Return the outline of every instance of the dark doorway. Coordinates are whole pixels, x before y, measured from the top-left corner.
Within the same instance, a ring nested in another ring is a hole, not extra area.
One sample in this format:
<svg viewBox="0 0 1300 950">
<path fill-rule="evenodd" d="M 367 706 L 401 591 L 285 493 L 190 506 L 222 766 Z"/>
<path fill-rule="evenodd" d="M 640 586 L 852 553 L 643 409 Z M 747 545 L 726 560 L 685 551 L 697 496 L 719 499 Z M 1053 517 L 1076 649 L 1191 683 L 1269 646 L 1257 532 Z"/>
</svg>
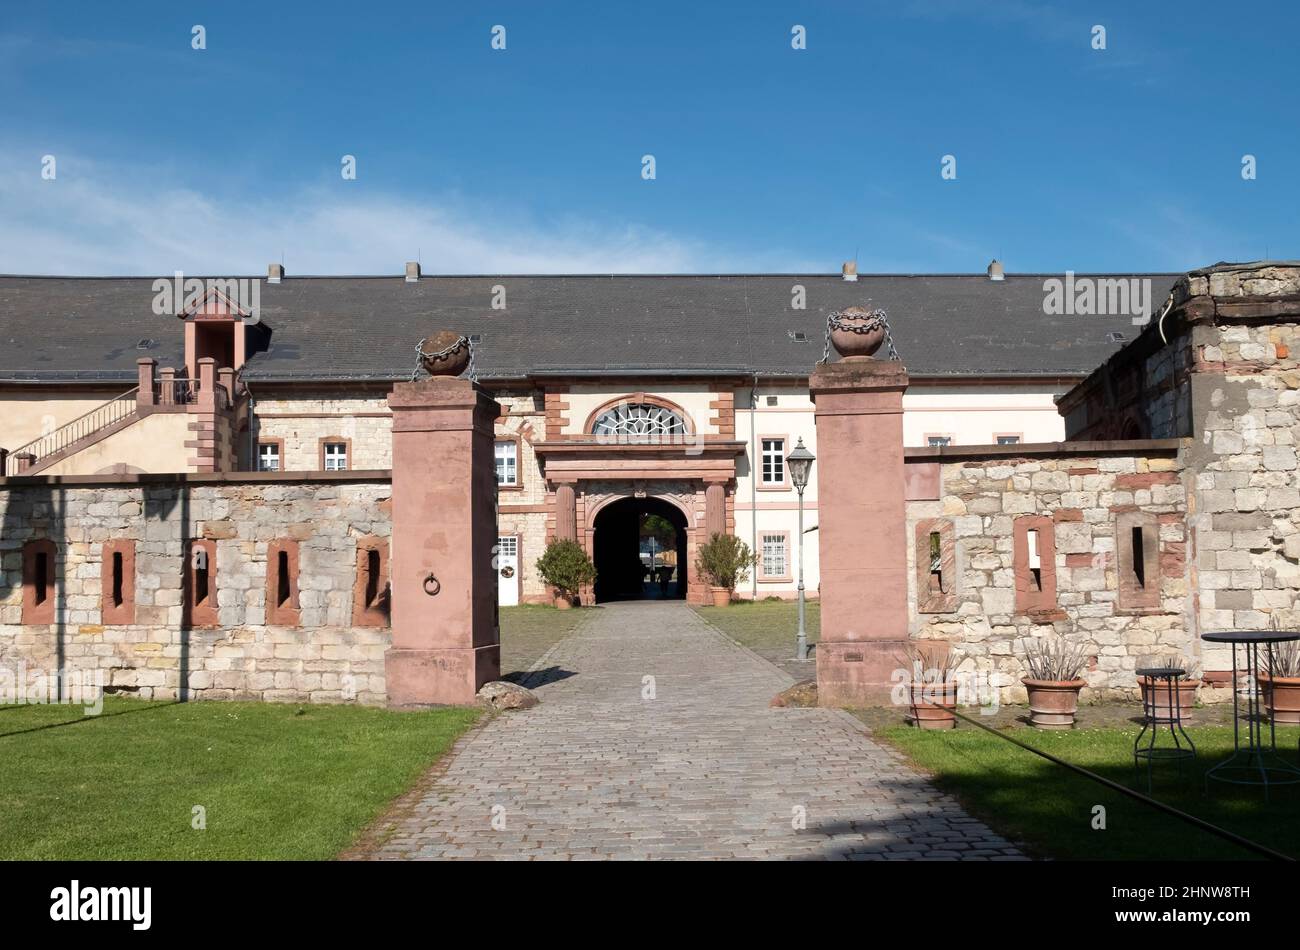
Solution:
<svg viewBox="0 0 1300 950">
<path fill-rule="evenodd" d="M 684 599 L 686 595 L 686 518 L 677 507 L 663 500 L 651 498 L 624 498 L 607 506 L 596 515 L 593 548 L 596 570 L 595 597 L 597 602 L 636 599 Z"/>
</svg>

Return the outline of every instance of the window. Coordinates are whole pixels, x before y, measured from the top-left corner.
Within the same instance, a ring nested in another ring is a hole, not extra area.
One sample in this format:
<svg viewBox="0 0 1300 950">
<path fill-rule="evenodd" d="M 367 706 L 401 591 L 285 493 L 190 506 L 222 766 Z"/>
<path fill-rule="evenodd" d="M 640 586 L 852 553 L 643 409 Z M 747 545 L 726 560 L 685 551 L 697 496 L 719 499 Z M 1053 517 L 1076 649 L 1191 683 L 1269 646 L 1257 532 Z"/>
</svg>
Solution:
<svg viewBox="0 0 1300 950">
<path fill-rule="evenodd" d="M 785 473 L 785 438 L 762 437 L 760 441 L 761 447 L 761 469 L 760 484 L 769 487 L 779 486 L 784 487 L 786 482 Z"/>
<path fill-rule="evenodd" d="M 1021 443 L 1021 436 L 1012 434 L 1000 434 L 995 436 L 996 445 L 1014 445 Z"/>
<path fill-rule="evenodd" d="M 497 484 L 501 486 L 515 486 L 519 485 L 518 474 L 518 444 L 513 440 L 500 440 L 495 443 L 495 467 Z"/>
<path fill-rule="evenodd" d="M 592 424 L 592 435 L 619 438 L 624 441 L 635 442 L 649 442 L 660 436 L 687 434 L 688 430 L 684 418 L 669 408 L 649 403 L 629 402 L 619 404 L 601 413 Z"/>
<path fill-rule="evenodd" d="M 346 443 L 336 442 L 327 442 L 324 446 L 324 471 L 342 471 L 348 469 L 348 455 Z"/>
<path fill-rule="evenodd" d="M 761 564 L 762 580 L 786 580 L 790 579 L 789 544 L 789 537 L 787 532 L 760 532 Z"/>
<path fill-rule="evenodd" d="M 952 437 L 947 435 L 926 435 L 928 447 L 945 447 L 952 445 Z"/>
<path fill-rule="evenodd" d="M 257 471 L 276 472 L 281 470 L 281 448 L 279 442 L 259 442 L 257 448 L 258 453 L 257 462 Z"/>
</svg>

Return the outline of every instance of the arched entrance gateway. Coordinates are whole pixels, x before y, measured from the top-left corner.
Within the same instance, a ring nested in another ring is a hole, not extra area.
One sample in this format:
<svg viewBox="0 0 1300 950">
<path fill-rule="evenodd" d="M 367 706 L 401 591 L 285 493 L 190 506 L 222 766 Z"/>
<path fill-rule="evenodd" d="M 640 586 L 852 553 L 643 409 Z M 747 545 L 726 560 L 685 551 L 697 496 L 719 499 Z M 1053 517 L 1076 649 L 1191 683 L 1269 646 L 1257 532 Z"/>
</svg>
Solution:
<svg viewBox="0 0 1300 950">
<path fill-rule="evenodd" d="M 687 565 L 688 524 L 685 512 L 675 504 L 657 497 L 624 497 L 605 504 L 593 518 L 592 556 L 598 573 L 593 592 L 596 603 L 614 600 L 641 599 L 684 599 L 688 590 Z"/>
<path fill-rule="evenodd" d="M 695 576 L 695 551 L 710 535 L 734 530 L 734 514 L 729 503 L 736 476 L 736 460 L 746 448 L 725 429 L 716 434 L 698 432 L 688 414 L 666 400 L 640 393 L 604 404 L 590 414 L 581 435 L 562 432 L 548 420 L 547 439 L 533 444 L 546 481 L 548 513 L 555 513 L 547 534 L 580 542 L 595 561 L 598 574 L 597 585 L 580 593 L 583 603 L 635 597 L 683 597 L 693 603 L 704 603 L 708 587 Z M 659 551 L 655 541 L 654 567 L 673 567 L 666 592 L 649 576 L 651 544 L 642 545 L 650 516 L 661 518 L 674 530 L 668 557 Z"/>
</svg>

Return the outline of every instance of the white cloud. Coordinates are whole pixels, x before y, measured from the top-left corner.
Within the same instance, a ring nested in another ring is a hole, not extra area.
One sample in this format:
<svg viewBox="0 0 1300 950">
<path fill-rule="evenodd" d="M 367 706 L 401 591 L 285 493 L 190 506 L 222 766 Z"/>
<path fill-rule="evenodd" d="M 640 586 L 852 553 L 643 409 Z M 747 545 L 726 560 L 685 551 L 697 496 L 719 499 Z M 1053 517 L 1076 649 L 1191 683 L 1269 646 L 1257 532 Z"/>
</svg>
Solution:
<svg viewBox="0 0 1300 950">
<path fill-rule="evenodd" d="M 264 273 L 267 264 L 282 258 L 290 274 L 395 274 L 418 253 L 426 273 L 650 273 L 790 270 L 793 262 L 783 255 L 741 252 L 631 224 L 618 225 L 575 219 L 553 222 L 533 222 L 517 211 L 485 207 L 453 198 L 410 200 L 358 189 L 355 198 L 338 194 L 351 186 L 290 188 L 273 200 L 228 199 L 177 186 L 154 183 L 141 176 L 58 155 L 58 179 L 41 180 L 38 150 L 27 155 L 0 157 L 0 274 L 155 275 L 181 270 L 189 274 L 226 275 Z"/>
</svg>

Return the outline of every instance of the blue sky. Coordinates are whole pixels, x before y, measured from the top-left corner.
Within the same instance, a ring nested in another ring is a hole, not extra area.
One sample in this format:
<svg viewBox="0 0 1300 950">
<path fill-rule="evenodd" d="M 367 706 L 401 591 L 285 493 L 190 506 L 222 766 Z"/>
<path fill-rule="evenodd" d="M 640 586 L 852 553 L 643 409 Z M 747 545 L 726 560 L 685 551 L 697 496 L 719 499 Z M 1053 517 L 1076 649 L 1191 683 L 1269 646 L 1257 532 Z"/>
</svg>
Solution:
<svg viewBox="0 0 1300 950">
<path fill-rule="evenodd" d="M 0 15 L 0 273 L 250 273 L 282 257 L 290 273 L 394 273 L 418 254 L 427 272 L 831 271 L 856 254 L 862 272 L 977 272 L 995 255 L 1013 272 L 1181 270 L 1222 260 L 1297 257 L 1297 8 L 1266 2 L 1238 10 L 1219 4 L 935 0 L 931 2 L 527 3 L 110 3 L 7 4 Z M 339 175 L 344 154 L 357 156 L 356 180 Z M 795 24 L 807 27 L 807 50 L 790 48 Z M 506 50 L 491 50 L 491 28 L 506 27 Z M 956 156 L 956 180 L 940 177 L 943 155 Z M 195 23 L 206 27 L 206 50 L 190 48 Z M 656 157 L 656 180 L 640 177 L 644 154 Z M 1092 27 L 1106 27 L 1106 50 L 1091 49 Z M 1240 176 L 1245 154 L 1256 156 L 1258 178 Z M 40 178 L 44 155 L 55 155 L 57 178 Z"/>
</svg>

